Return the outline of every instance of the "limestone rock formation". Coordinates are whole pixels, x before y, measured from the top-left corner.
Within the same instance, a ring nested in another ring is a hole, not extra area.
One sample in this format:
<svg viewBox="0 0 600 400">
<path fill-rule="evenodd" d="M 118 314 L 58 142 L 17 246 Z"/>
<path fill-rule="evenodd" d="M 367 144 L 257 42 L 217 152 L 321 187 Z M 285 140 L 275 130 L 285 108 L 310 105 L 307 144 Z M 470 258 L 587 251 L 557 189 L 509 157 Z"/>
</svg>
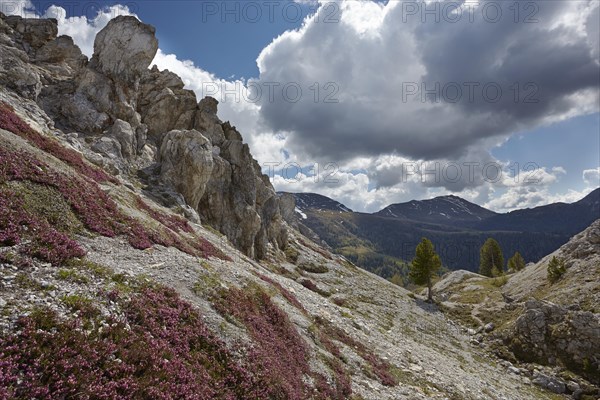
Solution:
<svg viewBox="0 0 600 400">
<path fill-rule="evenodd" d="M 193 91 L 184 89 L 184 83 L 177 75 L 167 70 L 160 72 L 155 65 L 151 70 L 144 73 L 140 85 L 140 97 L 138 105 L 143 118 L 142 122 L 149 127 L 149 136 L 159 143 L 162 134 L 177 129 L 192 129 L 193 121 L 197 107 L 197 100 Z"/>
<path fill-rule="evenodd" d="M 134 17 L 130 16 L 118 16 L 110 21 L 106 28 L 100 31 L 94 41 L 94 54 L 90 62 L 91 67 L 111 78 L 132 83 L 145 72 L 155 56 L 158 49 L 158 41 L 155 36 L 155 30 L 152 26 L 144 24 Z"/>
<path fill-rule="evenodd" d="M 553 365 L 561 364 L 579 372 L 594 382 L 599 384 L 600 370 L 600 315 L 584 311 L 571 310 L 553 303 L 535 300 L 528 300 L 524 306 L 524 312 L 516 321 L 510 336 L 510 346 L 514 353 L 520 358 L 527 361 Z"/>
<path fill-rule="evenodd" d="M 199 131 L 191 130 L 189 131 L 171 131 L 164 136 L 160 152 L 160 160 L 161 164 L 160 179 L 164 184 L 170 185 L 182 194 L 188 205 L 196 210 L 205 191 L 206 185 L 211 176 L 213 168 L 212 147 L 209 141 Z"/>
<path fill-rule="evenodd" d="M 154 28 L 130 16 L 120 16 L 110 21 L 98 34 L 94 43 L 94 54 L 89 63 L 69 37 L 57 37 L 56 20 L 30 20 L 17 17 L 3 17 L 0 22 L 0 52 L 0 82 L 22 96 L 37 101 L 58 127 L 71 134 L 69 140 L 93 162 L 115 175 L 122 175 L 144 169 L 142 175 L 159 185 L 149 189 L 167 204 L 185 210 L 185 215 L 195 220 L 200 219 L 220 231 L 249 256 L 259 258 L 265 257 L 271 249 L 284 249 L 287 242 L 287 228 L 281 216 L 278 197 L 236 128 L 218 118 L 216 99 L 206 98 L 198 102 L 193 91 L 185 89 L 182 79 L 168 70 L 148 69 L 159 47 Z"/>
</svg>

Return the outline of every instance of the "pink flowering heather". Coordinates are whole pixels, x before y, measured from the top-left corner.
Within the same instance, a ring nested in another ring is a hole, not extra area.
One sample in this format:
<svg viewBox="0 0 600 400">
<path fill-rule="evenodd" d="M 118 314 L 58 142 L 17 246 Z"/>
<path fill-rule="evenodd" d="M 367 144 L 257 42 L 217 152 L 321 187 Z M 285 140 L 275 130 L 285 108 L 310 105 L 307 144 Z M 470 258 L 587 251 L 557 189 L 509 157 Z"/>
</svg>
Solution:
<svg viewBox="0 0 600 400">
<path fill-rule="evenodd" d="M 258 273 L 258 277 L 262 280 L 272 285 L 278 289 L 281 294 L 287 301 L 305 314 L 307 314 L 307 312 L 303 306 L 291 292 L 283 287 L 282 285 L 270 278 L 262 274 Z"/>
<path fill-rule="evenodd" d="M 85 162 L 82 156 L 77 152 L 64 147 L 54 139 L 44 136 L 35 131 L 18 116 L 10 105 L 0 102 L 0 128 L 7 130 L 25 139 L 38 148 L 50 154 L 69 165 L 85 176 L 99 183 L 106 182 L 119 183 L 116 179 L 108 175 L 100 169 L 92 166 Z"/>
<path fill-rule="evenodd" d="M 380 381 L 384 386 L 394 386 L 398 384 L 397 380 L 390 372 L 391 365 L 376 355 L 362 343 L 354 339 L 341 329 L 335 326 L 321 318 L 317 318 L 316 321 L 321 330 L 320 340 L 325 347 L 336 357 L 340 357 L 341 355 L 339 350 L 332 340 L 340 342 L 351 348 L 355 351 L 370 365 L 372 372 Z"/>
<path fill-rule="evenodd" d="M 55 188 L 62 196 L 88 230 L 110 238 L 119 235 L 126 235 L 131 245 L 138 249 L 146 249 L 155 244 L 167 246 L 173 246 L 183 251 L 196 256 L 228 258 L 208 241 L 195 235 L 191 237 L 179 237 L 167 225 L 159 232 L 146 228 L 138 221 L 131 217 L 127 216 L 119 210 L 116 204 L 95 182 L 65 175 L 52 170 L 29 153 L 11 151 L 0 147 L 0 184 L 9 181 L 29 181 Z M 5 218 L 4 224 L 0 226 L 0 242 L 5 244 L 16 243 L 20 240 L 16 232 L 18 224 L 11 218 Z M 175 219 L 165 219 L 173 228 L 176 220 L 179 229 L 186 231 L 189 226 Z M 3 213 L 9 213 L 10 203 L 0 203 Z M 37 247 L 33 253 L 45 258 L 45 250 Z M 60 236 L 57 240 L 61 241 L 65 238 Z M 34 232 L 42 234 L 42 230 Z"/>
<path fill-rule="evenodd" d="M 109 326 L 99 329 L 95 328 L 85 333 L 81 328 L 84 321 L 80 319 L 61 322 L 51 313 L 37 312 L 21 321 L 19 332 L 0 339 L 0 398 L 13 399 L 48 398 L 109 399 L 269 399 L 264 383 L 252 364 L 240 362 L 215 335 L 208 330 L 201 317 L 188 303 L 181 301 L 175 292 L 169 288 L 144 288 L 128 302 L 110 294 L 125 309 L 126 321 L 109 321 Z"/>
<path fill-rule="evenodd" d="M 138 196 L 136 196 L 136 204 L 139 209 L 144 211 L 154 219 L 167 227 L 173 231 L 178 232 L 182 231 L 188 233 L 193 233 L 193 230 L 186 219 L 173 215 L 165 215 L 154 209 L 147 204 Z"/>
<path fill-rule="evenodd" d="M 84 256 L 85 252 L 77 243 L 64 234 L 55 230 L 48 222 L 29 213 L 24 209 L 22 201 L 14 191 L 4 189 L 0 191 L 0 244 L 13 245 L 21 243 L 24 236 L 30 241 L 19 250 L 22 254 L 33 257 L 58 265 L 71 258 Z"/>
<path fill-rule="evenodd" d="M 334 364 L 335 385 L 329 384 L 324 376 L 311 371 L 308 363 L 309 355 L 308 347 L 285 313 L 272 303 L 268 295 L 259 289 L 251 289 L 243 290 L 232 288 L 221 293 L 221 297 L 216 300 L 215 306 L 220 313 L 234 317 L 245 325 L 255 345 L 248 353 L 252 363 L 262 376 L 266 385 L 268 398 L 275 399 L 303 399 L 307 398 L 322 399 L 347 399 L 351 393 L 350 381 L 339 364 Z M 317 384 L 314 389 L 309 387 L 303 378 L 310 375 Z"/>
</svg>

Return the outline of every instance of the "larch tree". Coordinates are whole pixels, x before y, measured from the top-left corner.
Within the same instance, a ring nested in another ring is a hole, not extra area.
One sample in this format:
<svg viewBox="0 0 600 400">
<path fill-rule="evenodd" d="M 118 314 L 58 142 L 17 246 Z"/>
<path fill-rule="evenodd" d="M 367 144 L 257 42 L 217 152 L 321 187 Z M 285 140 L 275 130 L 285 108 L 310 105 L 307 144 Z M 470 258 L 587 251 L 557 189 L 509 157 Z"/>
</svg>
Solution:
<svg viewBox="0 0 600 400">
<path fill-rule="evenodd" d="M 427 285 L 428 291 L 428 301 L 433 302 L 432 291 L 432 278 L 434 277 L 441 267 L 441 260 L 435 251 L 432 242 L 426 238 L 422 238 L 421 242 L 417 246 L 415 252 L 415 256 L 411 263 L 409 277 L 416 285 Z"/>
<path fill-rule="evenodd" d="M 479 274 L 490 277 L 501 274 L 504 270 L 504 259 L 501 248 L 497 241 L 492 238 L 488 238 L 480 250 L 480 265 Z"/>
<path fill-rule="evenodd" d="M 517 251 L 508 261 L 508 267 L 509 271 L 512 271 L 517 272 L 523 270 L 525 267 L 525 262 L 523 258 L 519 252 Z"/>
</svg>

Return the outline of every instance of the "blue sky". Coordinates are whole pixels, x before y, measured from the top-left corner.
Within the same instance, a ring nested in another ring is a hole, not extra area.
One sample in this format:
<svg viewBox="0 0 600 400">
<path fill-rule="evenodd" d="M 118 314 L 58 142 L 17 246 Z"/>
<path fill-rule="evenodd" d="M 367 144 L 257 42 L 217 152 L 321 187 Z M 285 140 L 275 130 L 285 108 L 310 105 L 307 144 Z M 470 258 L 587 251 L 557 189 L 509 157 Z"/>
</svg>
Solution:
<svg viewBox="0 0 600 400">
<path fill-rule="evenodd" d="M 263 2 L 249 2 L 251 6 L 239 1 L 223 1 L 181 0 L 167 1 L 163 0 L 129 1 L 112 1 L 76 2 L 68 1 L 42 2 L 46 7 L 52 4 L 65 8 L 68 17 L 84 15 L 94 17 L 99 7 L 107 7 L 117 4 L 128 5 L 130 9 L 144 21 L 156 27 L 161 49 L 167 53 L 175 54 L 181 59 L 192 60 L 198 65 L 222 78 L 239 77 L 249 78 L 259 76 L 256 61 L 258 55 L 273 39 L 287 30 L 299 28 L 304 17 L 315 10 L 314 6 L 287 1 L 269 6 Z"/>
<path fill-rule="evenodd" d="M 530 131 L 517 133 L 501 146 L 493 150 L 492 154 L 504 161 L 523 165 L 531 161 L 542 166 L 546 165 L 561 166 L 565 167 L 566 173 L 555 185 L 555 190 L 564 191 L 570 189 L 581 190 L 586 186 L 581 177 L 581 171 L 596 168 L 600 163 L 600 114 L 595 114 L 574 118 Z"/>
<path fill-rule="evenodd" d="M 600 117 L 599 6 L 591 0 L 563 2 L 536 2 L 532 20 L 526 20 L 531 2 L 521 2 L 518 15 L 504 2 L 482 0 L 478 6 L 463 5 L 460 15 L 446 12 L 445 3 L 394 2 L 362 0 L 305 4 L 310 2 L 186 1 L 149 1 L 129 2 L 83 2 L 61 1 L 34 4 L 41 13 L 51 4 L 65 8 L 66 15 L 59 19 L 59 30 L 72 36 L 84 51 L 91 55 L 93 35 L 107 23 L 116 4 L 129 6 L 125 11 L 156 27 L 160 50 L 154 63 L 179 74 L 188 87 L 203 97 L 207 81 L 243 91 L 251 84 L 297 85 L 303 91 L 297 102 L 276 91 L 273 99 L 250 102 L 231 101 L 218 90 L 219 115 L 237 126 L 262 166 L 277 164 L 273 182 L 278 190 L 317 192 L 334 198 L 359 211 L 375 211 L 392 203 L 453 193 L 500 212 L 557 201 L 576 201 L 600 184 Z M 512 180 L 514 162 L 522 167 L 531 162 L 538 166 L 535 184 Z M 474 179 L 467 179 L 464 166 L 459 180 L 452 180 L 445 173 L 455 165 L 477 165 Z M 499 180 L 486 179 L 490 162 L 502 170 Z M 446 88 L 463 90 L 460 101 L 448 101 Z M 441 166 L 443 175 L 432 176 L 422 172 L 433 165 Z M 487 10 L 501 8 L 503 17 L 493 21 Z M 472 100 L 465 91 L 468 83 L 477 82 Z M 502 91 L 498 99 L 489 99 L 488 87 Z M 440 7 L 434 16 L 421 13 L 432 5 Z M 294 179 L 289 179 L 289 171 L 300 171 Z M 519 89 L 519 98 L 513 98 L 515 84 Z M 434 90 L 433 100 L 422 92 Z M 332 93 L 334 102 L 323 101 Z"/>
</svg>

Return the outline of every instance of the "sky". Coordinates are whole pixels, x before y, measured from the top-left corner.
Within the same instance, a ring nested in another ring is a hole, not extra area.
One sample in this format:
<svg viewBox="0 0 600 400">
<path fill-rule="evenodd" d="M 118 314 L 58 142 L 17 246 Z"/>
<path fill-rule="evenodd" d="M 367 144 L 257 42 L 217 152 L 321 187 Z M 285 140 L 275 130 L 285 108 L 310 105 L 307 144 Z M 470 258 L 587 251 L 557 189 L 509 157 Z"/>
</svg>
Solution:
<svg viewBox="0 0 600 400">
<path fill-rule="evenodd" d="M 367 0 L 289 1 L 184 1 L 90 2 L 68 1 L 23 2 L 0 0 L 1 12 L 54 17 L 59 20 L 59 33 L 71 36 L 86 55 L 92 56 L 94 35 L 116 15 L 131 14 L 156 27 L 160 49 L 153 63 L 178 74 L 200 99 L 207 94 L 219 99 L 219 117 L 236 125 L 277 190 L 319 193 L 333 198 L 358 211 L 374 212 L 392 203 L 454 194 L 499 212 L 542 205 L 558 201 L 571 202 L 579 200 L 600 185 L 600 5 L 598 0 L 547 1 L 375 1 Z"/>
</svg>

